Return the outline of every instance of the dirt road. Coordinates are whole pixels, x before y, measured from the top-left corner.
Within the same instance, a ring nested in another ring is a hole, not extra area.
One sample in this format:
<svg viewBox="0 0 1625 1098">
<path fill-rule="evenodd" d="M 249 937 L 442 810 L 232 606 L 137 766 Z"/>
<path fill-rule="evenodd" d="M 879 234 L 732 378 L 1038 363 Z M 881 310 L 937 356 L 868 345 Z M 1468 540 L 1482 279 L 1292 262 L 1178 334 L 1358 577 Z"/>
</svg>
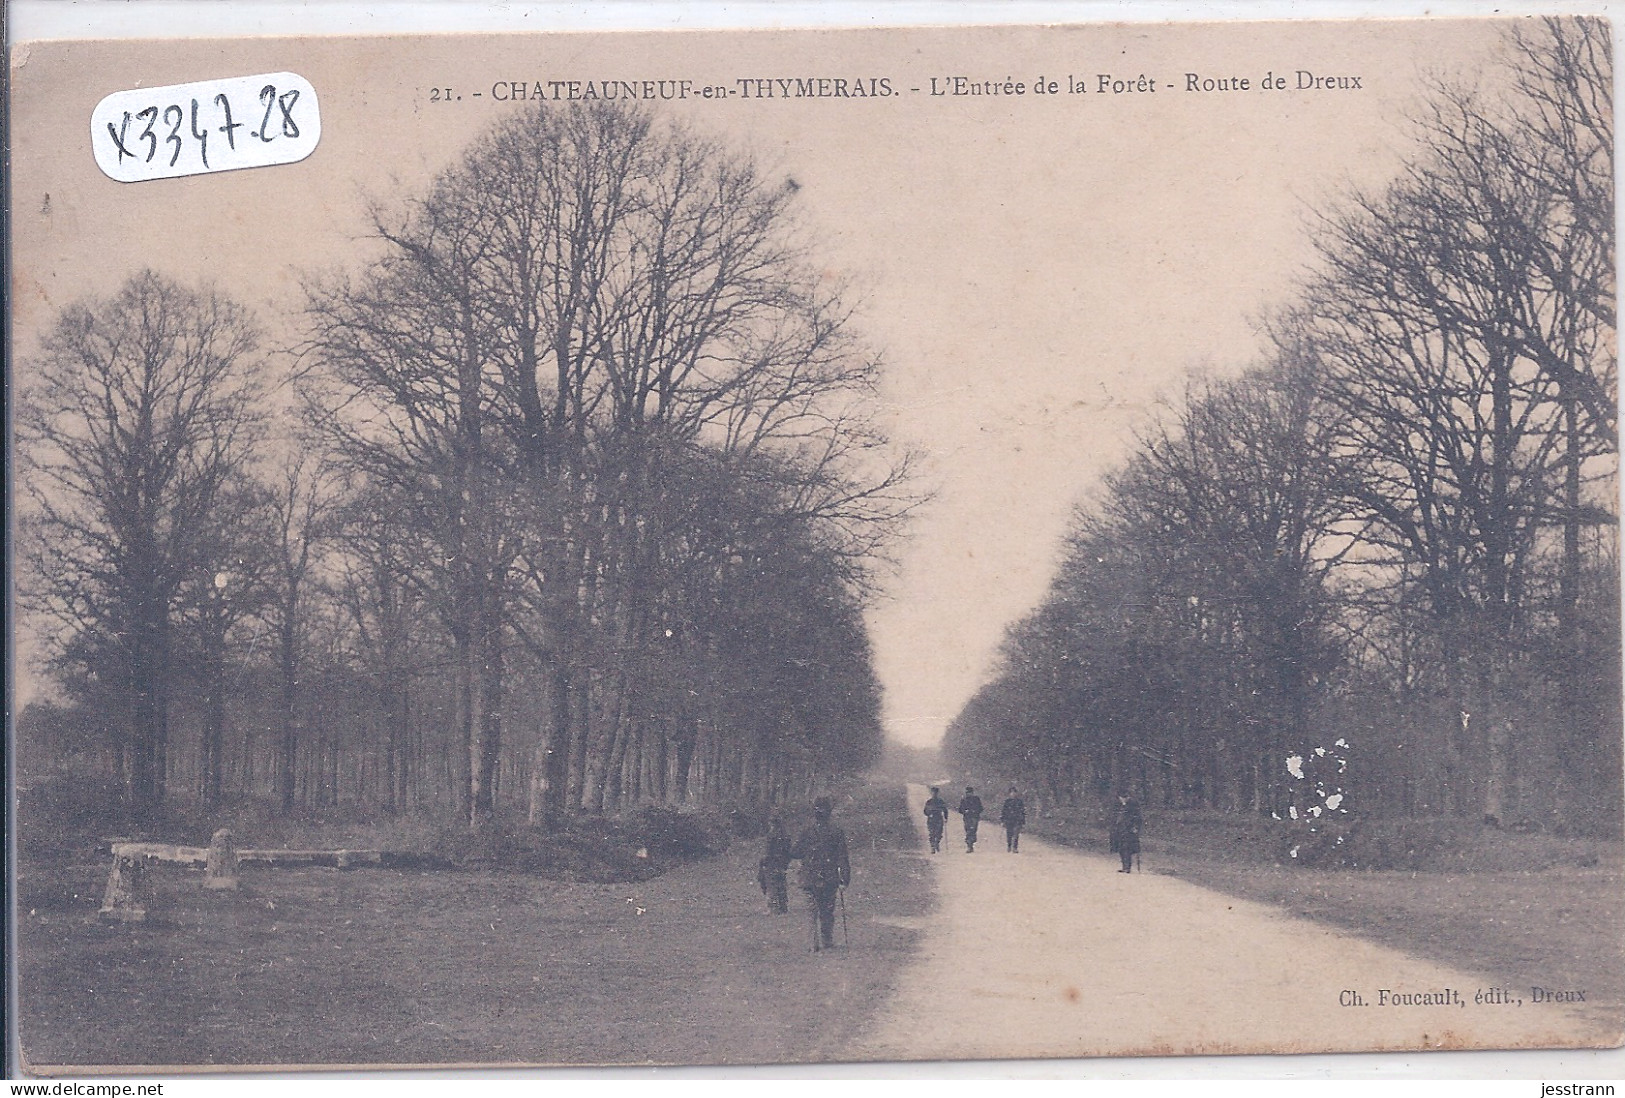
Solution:
<svg viewBox="0 0 1625 1098">
<path fill-rule="evenodd" d="M 1122 875 L 1114 861 L 1023 837 L 1020 854 L 1009 855 L 996 820 L 984 824 L 976 854 L 966 855 L 957 818 L 933 863 L 938 896 L 916 961 L 902 973 L 895 1000 L 855 1055 L 869 1060 L 1477 1048 L 1607 1046 L 1619 1036 L 1559 1001 L 1536 1002 L 1531 986 L 1496 989 L 1492 982 L 1154 872 Z M 917 808 L 927 796 L 923 787 L 910 787 L 910 803 Z M 1585 988 L 1553 988 L 1571 995 Z"/>
</svg>

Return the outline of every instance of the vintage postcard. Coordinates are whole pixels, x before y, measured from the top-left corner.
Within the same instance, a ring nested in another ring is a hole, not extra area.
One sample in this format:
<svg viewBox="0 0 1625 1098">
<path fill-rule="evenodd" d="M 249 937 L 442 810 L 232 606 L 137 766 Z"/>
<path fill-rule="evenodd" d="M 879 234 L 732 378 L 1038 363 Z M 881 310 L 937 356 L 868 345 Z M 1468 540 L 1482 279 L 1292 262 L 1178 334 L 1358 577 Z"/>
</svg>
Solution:
<svg viewBox="0 0 1625 1098">
<path fill-rule="evenodd" d="M 448 1065 L 732 1065 L 1619 1046 L 1625 1026 L 1612 34 L 1602 19 L 1530 18 L 30 41 L 10 52 L 12 610 L 16 1034 L 23 1073 Z"/>
</svg>

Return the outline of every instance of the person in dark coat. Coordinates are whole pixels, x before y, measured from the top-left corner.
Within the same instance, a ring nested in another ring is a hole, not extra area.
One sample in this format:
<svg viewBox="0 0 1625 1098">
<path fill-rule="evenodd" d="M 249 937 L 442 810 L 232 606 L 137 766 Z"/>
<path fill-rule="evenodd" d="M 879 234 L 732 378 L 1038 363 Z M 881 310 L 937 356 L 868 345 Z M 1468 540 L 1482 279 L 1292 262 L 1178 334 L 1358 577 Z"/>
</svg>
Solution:
<svg viewBox="0 0 1625 1098">
<path fill-rule="evenodd" d="M 1001 807 L 1000 819 L 1006 831 L 1007 841 L 1007 852 L 1015 853 L 1019 851 L 1019 837 L 1026 820 L 1024 802 L 1015 785 L 1011 785 L 1006 798 Z"/>
<path fill-rule="evenodd" d="M 967 786 L 965 795 L 956 808 L 963 820 L 967 853 L 973 853 L 977 837 L 979 822 L 984 810 L 981 799 L 976 795 L 973 787 Z"/>
<path fill-rule="evenodd" d="M 950 811 L 948 803 L 940 796 L 940 788 L 934 786 L 930 788 L 931 796 L 925 803 L 924 812 L 928 827 L 928 836 L 932 853 L 940 853 L 940 846 L 944 831 L 946 819 Z"/>
<path fill-rule="evenodd" d="M 814 801 L 814 824 L 799 835 L 791 851 L 790 857 L 801 862 L 800 885 L 810 895 L 817 932 L 814 951 L 833 948 L 836 901 L 839 889 L 850 884 L 851 874 L 847 841 L 844 831 L 832 823 L 833 804 L 829 797 L 821 796 Z"/>
<path fill-rule="evenodd" d="M 1131 873 L 1134 858 L 1140 851 L 1140 834 L 1142 826 L 1142 816 L 1140 807 L 1135 799 L 1126 790 L 1119 793 L 1112 815 L 1109 834 L 1112 851 L 1119 854 L 1121 861 L 1121 873 Z"/>
<path fill-rule="evenodd" d="M 759 864 L 759 883 L 768 897 L 770 910 L 775 913 L 788 913 L 787 873 L 791 860 L 792 843 L 781 817 L 775 816 L 771 822 L 766 841 L 764 854 Z"/>
</svg>

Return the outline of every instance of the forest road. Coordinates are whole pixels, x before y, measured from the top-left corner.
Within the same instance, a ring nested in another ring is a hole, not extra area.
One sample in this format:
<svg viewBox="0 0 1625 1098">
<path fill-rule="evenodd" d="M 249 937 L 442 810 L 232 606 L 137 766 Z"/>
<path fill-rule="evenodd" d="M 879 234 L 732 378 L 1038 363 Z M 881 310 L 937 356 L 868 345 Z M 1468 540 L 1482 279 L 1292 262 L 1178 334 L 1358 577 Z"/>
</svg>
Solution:
<svg viewBox="0 0 1625 1098">
<path fill-rule="evenodd" d="M 996 817 L 984 821 L 975 854 L 965 853 L 960 820 L 951 817 L 940 855 L 920 854 L 935 868 L 936 896 L 916 958 L 900 973 L 897 993 L 850 1055 L 865 1060 L 963 1059 L 1473 1048 L 1596 1047 L 1616 1044 L 1619 1036 L 1558 1002 L 1533 1003 L 1530 987 L 1504 988 L 1512 1002 L 1475 1002 L 1475 996 L 1498 1000 L 1493 983 L 1271 908 L 1204 889 L 1154 870 L 1122 875 L 1113 859 L 1022 837 L 1019 854 L 1009 854 Z M 909 786 L 909 804 L 922 834 L 925 788 Z M 1395 1002 L 1394 995 L 1430 995 L 1444 1001 Z"/>
</svg>

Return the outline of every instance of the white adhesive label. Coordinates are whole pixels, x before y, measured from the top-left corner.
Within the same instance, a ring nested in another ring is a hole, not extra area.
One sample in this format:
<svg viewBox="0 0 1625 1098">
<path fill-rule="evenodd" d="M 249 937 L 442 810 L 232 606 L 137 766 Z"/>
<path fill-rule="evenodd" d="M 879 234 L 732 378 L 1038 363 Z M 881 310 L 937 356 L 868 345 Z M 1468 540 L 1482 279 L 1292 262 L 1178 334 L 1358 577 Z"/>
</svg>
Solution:
<svg viewBox="0 0 1625 1098">
<path fill-rule="evenodd" d="M 316 91 L 306 79 L 288 71 L 118 92 L 104 97 L 91 114 L 91 142 L 97 164 L 108 177 L 121 182 L 134 182 L 292 163 L 307 158 L 319 142 L 321 127 Z"/>
</svg>

